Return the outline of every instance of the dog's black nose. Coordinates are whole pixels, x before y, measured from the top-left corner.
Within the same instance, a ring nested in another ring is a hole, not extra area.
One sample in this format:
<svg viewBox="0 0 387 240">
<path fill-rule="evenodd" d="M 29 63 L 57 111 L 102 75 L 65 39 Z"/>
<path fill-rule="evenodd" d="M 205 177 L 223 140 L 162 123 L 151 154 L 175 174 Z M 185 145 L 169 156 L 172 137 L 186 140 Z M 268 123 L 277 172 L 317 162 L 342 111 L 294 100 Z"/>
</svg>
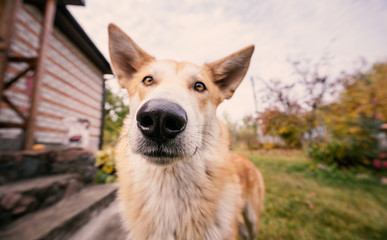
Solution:
<svg viewBox="0 0 387 240">
<path fill-rule="evenodd" d="M 185 111 L 182 107 L 175 103 L 169 101 L 165 99 L 152 99 L 147 102 L 138 110 L 136 118 L 138 127 L 145 136 L 154 140 L 158 141 L 162 141 L 168 139 L 172 139 L 185 129 L 187 122 L 187 115 Z"/>
</svg>

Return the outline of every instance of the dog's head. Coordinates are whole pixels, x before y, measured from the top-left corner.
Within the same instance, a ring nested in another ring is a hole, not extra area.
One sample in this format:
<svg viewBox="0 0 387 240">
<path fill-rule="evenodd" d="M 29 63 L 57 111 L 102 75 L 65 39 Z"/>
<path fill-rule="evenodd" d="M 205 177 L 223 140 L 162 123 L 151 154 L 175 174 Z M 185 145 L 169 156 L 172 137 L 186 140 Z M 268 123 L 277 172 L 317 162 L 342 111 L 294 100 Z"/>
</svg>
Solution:
<svg viewBox="0 0 387 240">
<path fill-rule="evenodd" d="M 211 147 L 212 140 L 219 135 L 219 129 L 216 117 L 216 108 L 223 100 L 230 98 L 246 74 L 255 46 L 250 46 L 217 61 L 199 66 L 186 62 L 178 62 L 170 60 L 157 60 L 145 52 L 129 37 L 112 23 L 109 27 L 109 45 L 112 67 L 121 87 L 128 90 L 130 101 L 130 113 L 128 118 L 127 134 L 125 134 L 129 141 L 130 149 L 133 153 L 141 155 L 149 161 L 156 164 L 167 164 L 190 157 Z"/>
</svg>

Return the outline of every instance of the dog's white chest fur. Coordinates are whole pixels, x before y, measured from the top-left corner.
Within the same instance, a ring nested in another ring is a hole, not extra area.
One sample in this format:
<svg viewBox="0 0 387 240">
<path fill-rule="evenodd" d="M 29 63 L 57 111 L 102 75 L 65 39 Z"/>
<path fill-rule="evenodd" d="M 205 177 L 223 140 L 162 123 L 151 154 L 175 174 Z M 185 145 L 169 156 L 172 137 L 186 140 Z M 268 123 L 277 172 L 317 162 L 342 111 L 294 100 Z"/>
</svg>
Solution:
<svg viewBox="0 0 387 240">
<path fill-rule="evenodd" d="M 235 218 L 235 214 L 240 206 L 239 198 L 240 190 L 237 185 L 231 184 L 223 185 L 221 189 L 217 189 L 212 183 L 211 175 L 206 172 L 206 166 L 200 165 L 199 161 L 196 163 L 179 162 L 172 166 L 162 167 L 147 163 L 144 164 L 144 159 L 135 159 L 141 160 L 143 164 L 136 164 L 137 161 L 132 161 L 133 165 L 132 179 L 133 183 L 131 191 L 132 196 L 130 204 L 123 207 L 133 209 L 125 209 L 125 212 L 131 211 L 130 218 L 125 218 L 130 229 L 129 239 L 224 239 L 228 239 L 232 231 Z"/>
</svg>

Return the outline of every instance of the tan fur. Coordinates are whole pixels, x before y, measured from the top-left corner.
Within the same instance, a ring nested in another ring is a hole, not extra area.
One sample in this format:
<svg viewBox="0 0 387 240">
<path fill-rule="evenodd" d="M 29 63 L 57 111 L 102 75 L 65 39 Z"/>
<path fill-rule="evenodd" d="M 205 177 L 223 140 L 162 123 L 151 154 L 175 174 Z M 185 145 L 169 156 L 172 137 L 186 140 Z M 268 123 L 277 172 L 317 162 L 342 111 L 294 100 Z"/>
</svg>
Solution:
<svg viewBox="0 0 387 240">
<path fill-rule="evenodd" d="M 244 222 L 248 222 L 248 226 L 249 235 L 252 236 L 252 239 L 255 239 L 259 229 L 259 219 L 260 213 L 263 209 L 264 191 L 264 184 L 262 175 L 250 160 L 244 156 L 240 155 L 234 155 L 230 158 L 234 163 L 235 167 L 236 166 L 242 188 L 242 196 L 244 208 L 243 211 Z M 255 219 L 247 219 L 252 215 L 258 217 Z M 247 209 L 251 206 L 252 209 Z M 255 211 L 252 213 L 248 211 Z"/>
<path fill-rule="evenodd" d="M 117 172 L 120 185 L 119 194 L 123 209 L 122 214 L 125 226 L 129 232 L 128 239 L 207 239 L 212 240 L 237 239 L 241 223 L 246 223 L 250 232 L 251 240 L 257 233 L 260 213 L 263 205 L 263 194 L 264 190 L 262 177 L 253 164 L 244 157 L 230 154 L 227 131 L 223 125 L 216 117 L 216 108 L 223 99 L 230 98 L 247 71 L 253 47 L 249 47 L 218 61 L 198 67 L 191 63 L 168 60 L 158 61 L 139 48 L 133 41 L 114 25 L 110 25 L 109 30 L 112 65 L 122 87 L 127 88 L 130 98 L 130 113 L 125 122 L 116 148 Z M 160 97 L 179 104 L 187 111 L 188 125 L 180 137 L 185 154 L 175 159 L 169 159 L 165 165 L 157 165 L 136 150 L 137 141 L 142 137 L 137 128 L 135 115 L 140 106 L 151 99 Z M 192 86 L 198 81 L 203 82 L 207 88 L 206 92 L 196 92 Z M 146 76 L 152 76 L 154 80 L 152 86 L 143 86 L 142 79 Z"/>
</svg>

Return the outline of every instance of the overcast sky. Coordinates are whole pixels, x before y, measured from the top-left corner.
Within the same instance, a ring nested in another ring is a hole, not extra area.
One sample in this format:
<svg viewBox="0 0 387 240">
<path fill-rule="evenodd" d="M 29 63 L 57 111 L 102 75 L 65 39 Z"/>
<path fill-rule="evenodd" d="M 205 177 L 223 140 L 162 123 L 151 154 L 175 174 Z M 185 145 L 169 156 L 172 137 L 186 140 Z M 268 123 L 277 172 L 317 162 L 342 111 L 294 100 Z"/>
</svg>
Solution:
<svg viewBox="0 0 387 240">
<path fill-rule="evenodd" d="M 275 78 L 290 82 L 294 75 L 287 59 L 309 58 L 316 61 L 326 53 L 330 56 L 329 67 L 323 71 L 332 76 L 343 70 L 350 72 L 360 57 L 364 57 L 370 63 L 387 60 L 387 0 L 322 0 L 318 1 L 302 0 L 283 1 L 263 0 L 226 0 L 222 1 L 184 0 L 153 1 L 149 0 L 86 0 L 86 7 L 69 6 L 68 8 L 96 45 L 109 61 L 107 27 L 108 23 L 115 23 L 137 42 L 144 50 L 159 59 L 169 59 L 184 60 L 199 64 L 219 59 L 250 44 L 255 44 L 256 49 L 247 75 L 232 99 L 222 104 L 220 108 L 220 115 L 226 112 L 235 120 L 241 119 L 244 115 L 254 112 L 254 105 L 250 77 L 269 80 Z M 262 88 L 258 81 L 256 88 Z M 258 108 L 262 111 L 262 106 L 258 103 Z"/>
</svg>

